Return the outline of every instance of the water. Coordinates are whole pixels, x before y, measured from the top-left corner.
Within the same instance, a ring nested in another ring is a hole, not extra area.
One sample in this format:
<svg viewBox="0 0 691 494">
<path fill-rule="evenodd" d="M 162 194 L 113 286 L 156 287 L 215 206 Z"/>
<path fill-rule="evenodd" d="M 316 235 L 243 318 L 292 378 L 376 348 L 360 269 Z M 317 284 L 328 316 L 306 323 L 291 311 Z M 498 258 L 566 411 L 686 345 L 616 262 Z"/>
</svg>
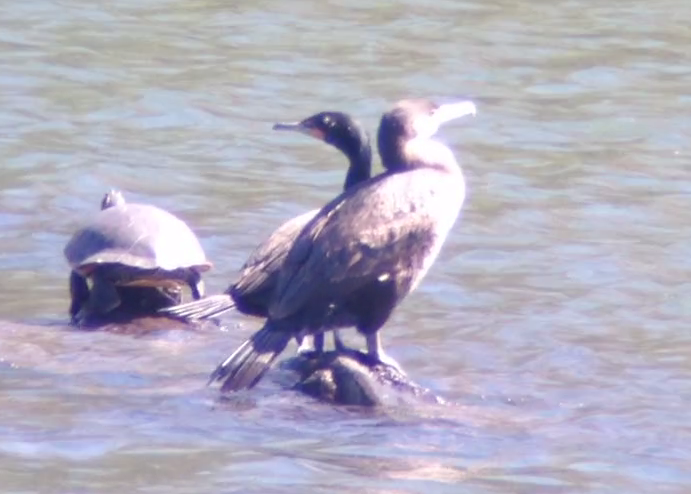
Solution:
<svg viewBox="0 0 691 494">
<path fill-rule="evenodd" d="M 138 492 L 176 494 L 197 492 L 526 493 L 683 493 L 691 489 L 688 408 L 691 398 L 690 273 L 688 226 L 691 222 L 689 7 L 679 0 L 653 3 L 634 0 L 613 6 L 566 0 L 552 2 L 408 1 L 378 5 L 362 1 L 225 2 L 207 1 L 86 2 L 34 0 L 0 5 L 0 146 L 2 157 L 0 204 L 0 372 L 0 484 L 5 492 Z M 223 289 L 254 245 L 284 219 L 327 202 L 342 185 L 343 161 L 332 149 L 301 136 L 271 132 L 273 121 L 297 119 L 324 109 L 346 109 L 374 130 L 380 113 L 398 98 L 413 95 L 445 100 L 469 96 L 478 103 L 479 117 L 448 125 L 441 134 L 463 163 L 470 190 L 465 212 L 427 280 L 397 311 L 383 332 L 387 348 L 413 377 L 455 403 L 446 407 L 404 407 L 371 411 L 334 408 L 277 389 L 278 370 L 252 392 L 225 403 L 203 383 L 215 364 L 261 323 L 231 315 L 229 332 L 162 332 L 140 337 L 65 329 L 67 270 L 60 250 L 109 187 L 123 188 L 129 198 L 165 207 L 191 223 L 216 267 L 206 282 L 211 292 Z"/>
</svg>

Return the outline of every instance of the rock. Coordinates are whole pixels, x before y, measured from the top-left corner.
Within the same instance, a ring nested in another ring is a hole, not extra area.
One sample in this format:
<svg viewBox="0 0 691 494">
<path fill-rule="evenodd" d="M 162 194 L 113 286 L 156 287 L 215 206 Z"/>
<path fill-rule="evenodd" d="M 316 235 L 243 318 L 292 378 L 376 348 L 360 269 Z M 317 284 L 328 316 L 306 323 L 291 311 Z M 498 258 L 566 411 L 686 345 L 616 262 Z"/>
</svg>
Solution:
<svg viewBox="0 0 691 494">
<path fill-rule="evenodd" d="M 353 350 L 342 352 L 330 351 L 319 354 L 315 352 L 305 352 L 285 361 L 283 367 L 297 372 L 298 380 L 292 388 L 324 402 L 342 405 L 374 406 L 390 404 L 408 400 L 421 401 L 429 403 L 443 403 L 444 400 L 436 396 L 429 390 L 415 383 L 392 367 L 372 360 L 367 354 Z"/>
</svg>

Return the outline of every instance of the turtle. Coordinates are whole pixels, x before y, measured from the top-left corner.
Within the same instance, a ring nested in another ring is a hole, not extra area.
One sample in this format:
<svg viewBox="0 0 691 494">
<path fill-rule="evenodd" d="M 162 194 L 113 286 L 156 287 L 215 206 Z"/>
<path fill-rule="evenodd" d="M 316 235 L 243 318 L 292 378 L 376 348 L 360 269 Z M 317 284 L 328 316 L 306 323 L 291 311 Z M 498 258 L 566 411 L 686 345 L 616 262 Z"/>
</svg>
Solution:
<svg viewBox="0 0 691 494">
<path fill-rule="evenodd" d="M 197 237 L 185 222 L 163 209 L 147 204 L 127 203 L 122 193 L 111 189 L 102 199 L 100 211 L 82 228 L 76 231 L 64 249 L 64 254 L 71 268 L 69 281 L 71 300 L 69 311 L 73 325 L 81 325 L 90 316 L 103 317 L 121 305 L 118 287 L 154 287 L 170 295 L 172 301 L 179 300 L 179 292 L 187 284 L 195 301 L 204 296 L 202 274 L 213 266 L 207 259 Z"/>
</svg>

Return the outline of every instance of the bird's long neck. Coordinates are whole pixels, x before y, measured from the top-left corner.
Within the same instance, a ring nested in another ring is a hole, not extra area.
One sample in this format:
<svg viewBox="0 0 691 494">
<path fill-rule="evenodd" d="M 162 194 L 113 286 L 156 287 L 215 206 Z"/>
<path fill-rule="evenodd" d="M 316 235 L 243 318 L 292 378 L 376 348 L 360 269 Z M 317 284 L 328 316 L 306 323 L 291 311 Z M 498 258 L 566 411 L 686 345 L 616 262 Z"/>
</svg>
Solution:
<svg viewBox="0 0 691 494">
<path fill-rule="evenodd" d="M 405 151 L 407 140 L 403 125 L 398 121 L 385 115 L 382 118 L 378 132 L 377 139 L 378 149 L 381 159 L 383 167 L 390 172 L 398 172 L 411 167 Z"/>
<path fill-rule="evenodd" d="M 350 163 L 344 184 L 344 191 L 353 186 L 370 178 L 371 176 L 371 166 L 372 156 L 370 143 L 368 138 L 365 138 L 359 145 L 348 151 L 345 151 Z"/>
<path fill-rule="evenodd" d="M 379 151 L 383 167 L 388 170 L 393 172 L 406 168 L 407 158 L 404 152 L 404 146 L 402 142 L 396 142 L 396 140 L 392 140 L 389 142 L 383 143 L 380 139 L 379 147 Z"/>
<path fill-rule="evenodd" d="M 417 138 L 406 141 L 401 138 L 397 138 L 388 143 L 386 139 L 380 140 L 380 154 L 384 168 L 393 173 L 422 168 L 429 168 L 452 173 L 461 171 L 451 150 L 440 142 L 426 138 Z"/>
</svg>

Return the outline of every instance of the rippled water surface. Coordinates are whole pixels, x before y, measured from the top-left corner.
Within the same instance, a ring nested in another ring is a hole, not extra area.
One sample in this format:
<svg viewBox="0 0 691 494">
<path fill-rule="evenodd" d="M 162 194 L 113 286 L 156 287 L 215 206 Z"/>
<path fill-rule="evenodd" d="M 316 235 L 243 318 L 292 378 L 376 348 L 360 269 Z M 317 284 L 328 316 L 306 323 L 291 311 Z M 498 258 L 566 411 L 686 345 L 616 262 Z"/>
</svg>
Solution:
<svg viewBox="0 0 691 494">
<path fill-rule="evenodd" d="M 0 482 L 3 492 L 139 492 L 171 494 L 209 492 L 508 493 L 685 493 L 691 491 L 691 329 L 691 164 L 689 158 L 691 112 L 690 7 L 682 1 L 604 3 L 562 0 L 552 2 L 468 1 L 406 2 L 156 0 L 105 2 L 35 0 L 0 4 L 0 318 Z M 366 411 L 327 406 L 279 389 L 281 370 L 274 371 L 257 389 L 226 404 L 204 383 L 210 369 L 262 322 L 230 315 L 228 332 L 161 331 L 141 337 L 67 329 L 67 268 L 60 252 L 70 235 L 97 206 L 107 187 L 121 187 L 131 200 L 150 202 L 175 212 L 193 226 L 216 267 L 206 280 L 210 291 L 223 290 L 254 245 L 283 220 L 324 203 L 339 191 L 344 161 L 333 149 L 303 136 L 273 133 L 270 124 L 328 109 L 348 110 L 374 131 L 380 113 L 400 97 L 426 95 L 445 102 L 463 95 L 477 101 L 479 117 L 448 125 L 441 134 L 462 162 L 470 191 L 465 210 L 431 273 L 384 328 L 385 345 L 414 379 L 451 400 L 450 406 L 395 407 Z"/>
</svg>

